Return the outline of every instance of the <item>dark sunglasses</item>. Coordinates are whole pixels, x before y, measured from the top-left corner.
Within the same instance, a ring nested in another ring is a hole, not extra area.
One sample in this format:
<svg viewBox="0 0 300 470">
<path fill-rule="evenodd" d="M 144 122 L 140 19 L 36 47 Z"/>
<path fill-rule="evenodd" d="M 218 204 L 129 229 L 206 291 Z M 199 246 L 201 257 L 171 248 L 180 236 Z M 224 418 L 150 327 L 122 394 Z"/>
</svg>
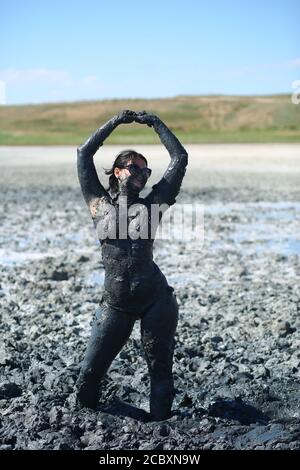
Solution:
<svg viewBox="0 0 300 470">
<path fill-rule="evenodd" d="M 127 168 L 131 174 L 133 176 L 137 176 L 140 174 L 142 174 L 149 178 L 152 172 L 152 171 L 150 168 L 146 167 L 142 168 L 135 164 L 128 164 L 130 165 L 122 166 L 122 168 Z"/>
</svg>

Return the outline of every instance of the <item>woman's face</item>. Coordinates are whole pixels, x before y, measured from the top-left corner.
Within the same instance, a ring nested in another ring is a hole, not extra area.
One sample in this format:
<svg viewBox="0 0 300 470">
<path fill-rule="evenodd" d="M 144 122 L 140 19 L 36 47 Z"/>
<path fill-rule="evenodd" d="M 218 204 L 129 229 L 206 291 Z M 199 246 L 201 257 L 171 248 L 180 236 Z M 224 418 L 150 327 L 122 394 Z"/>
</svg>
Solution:
<svg viewBox="0 0 300 470">
<path fill-rule="evenodd" d="M 141 175 L 133 176 L 132 177 L 128 168 L 119 168 L 115 167 L 114 172 L 115 176 L 121 180 L 123 180 L 131 176 L 132 184 L 138 188 L 140 190 L 145 186 L 146 182 L 145 178 Z M 141 168 L 143 168 L 147 166 L 145 162 L 142 158 L 138 157 L 135 157 L 127 162 L 127 166 L 133 163 L 140 167 Z"/>
</svg>

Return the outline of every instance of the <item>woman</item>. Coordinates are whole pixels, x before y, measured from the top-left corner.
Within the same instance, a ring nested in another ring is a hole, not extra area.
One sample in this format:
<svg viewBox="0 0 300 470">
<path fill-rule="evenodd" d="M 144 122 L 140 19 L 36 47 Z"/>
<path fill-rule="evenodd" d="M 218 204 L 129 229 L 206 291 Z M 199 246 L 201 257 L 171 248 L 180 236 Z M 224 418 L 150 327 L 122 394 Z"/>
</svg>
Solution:
<svg viewBox="0 0 300 470">
<path fill-rule="evenodd" d="M 175 343 L 174 337 L 178 320 L 178 306 L 173 287 L 169 286 L 167 280 L 153 260 L 153 245 L 156 229 L 164 211 L 174 203 L 184 177 L 188 160 L 187 152 L 175 136 L 158 117 L 144 111 L 136 113 L 128 109 L 112 118 L 95 132 L 77 151 L 78 175 L 83 195 L 91 214 L 102 248 L 102 256 L 105 273 L 104 291 L 99 308 L 96 312 L 91 335 L 79 375 L 77 396 L 81 405 L 95 408 L 97 404 L 100 382 L 115 358 L 129 338 L 136 320 L 141 320 L 141 339 L 149 371 L 151 384 L 150 401 L 150 415 L 153 420 L 162 420 L 170 417 L 172 404 L 175 394 L 172 371 L 173 356 Z M 103 142 L 118 125 L 135 122 L 153 127 L 170 154 L 171 160 L 161 180 L 153 186 L 147 197 L 140 198 L 139 193 L 145 185 L 151 173 L 144 156 L 132 150 L 123 151 L 117 156 L 111 169 L 106 172 L 110 177 L 107 191 L 99 181 L 93 160 L 94 155 Z M 159 206 L 163 205 L 158 217 L 151 217 L 151 209 Z M 141 237 L 133 236 L 138 232 Z"/>
</svg>

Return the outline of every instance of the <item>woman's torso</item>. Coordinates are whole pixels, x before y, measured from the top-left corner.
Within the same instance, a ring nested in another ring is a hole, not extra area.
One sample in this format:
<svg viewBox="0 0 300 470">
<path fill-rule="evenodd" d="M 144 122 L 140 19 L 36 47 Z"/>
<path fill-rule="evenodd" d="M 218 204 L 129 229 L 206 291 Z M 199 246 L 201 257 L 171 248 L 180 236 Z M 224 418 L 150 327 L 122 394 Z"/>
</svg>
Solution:
<svg viewBox="0 0 300 470">
<path fill-rule="evenodd" d="M 139 315 L 161 295 L 168 286 L 167 280 L 153 259 L 153 245 L 156 231 L 159 221 L 156 216 L 151 215 L 151 207 L 147 206 L 144 199 L 138 198 L 130 204 L 122 198 L 118 198 L 112 202 L 108 200 L 103 200 L 94 219 L 94 223 L 102 249 L 102 259 L 105 271 L 104 291 L 102 300 L 114 308 L 130 313 Z"/>
</svg>

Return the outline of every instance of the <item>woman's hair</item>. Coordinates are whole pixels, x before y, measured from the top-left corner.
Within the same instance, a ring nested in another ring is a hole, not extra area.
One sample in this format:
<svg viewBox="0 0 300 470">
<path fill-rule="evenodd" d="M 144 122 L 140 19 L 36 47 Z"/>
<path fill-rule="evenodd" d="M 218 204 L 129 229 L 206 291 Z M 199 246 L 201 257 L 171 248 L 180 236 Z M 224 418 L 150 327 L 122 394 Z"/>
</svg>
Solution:
<svg viewBox="0 0 300 470">
<path fill-rule="evenodd" d="M 110 175 L 109 180 L 109 186 L 106 190 L 110 190 L 114 193 L 118 191 L 118 180 L 116 176 L 114 174 L 114 170 L 116 167 L 121 168 L 125 166 L 130 160 L 132 160 L 137 157 L 142 158 L 145 162 L 147 166 L 149 164 L 148 163 L 145 157 L 141 154 L 133 150 L 129 149 L 128 150 L 124 150 L 119 153 L 115 158 L 114 162 L 111 168 L 109 169 L 105 169 L 104 167 L 105 173 L 105 174 Z"/>
</svg>

